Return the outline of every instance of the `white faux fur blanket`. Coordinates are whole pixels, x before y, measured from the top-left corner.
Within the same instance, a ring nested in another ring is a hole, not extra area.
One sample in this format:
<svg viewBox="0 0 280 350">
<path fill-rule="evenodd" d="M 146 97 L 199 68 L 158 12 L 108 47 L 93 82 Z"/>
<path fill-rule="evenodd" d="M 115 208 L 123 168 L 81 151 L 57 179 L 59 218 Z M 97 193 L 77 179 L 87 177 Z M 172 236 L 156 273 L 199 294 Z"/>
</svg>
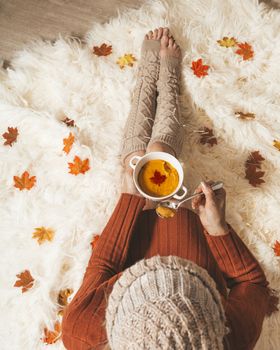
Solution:
<svg viewBox="0 0 280 350">
<path fill-rule="evenodd" d="M 105 25 L 95 24 L 87 35 L 84 44 L 72 38 L 60 38 L 54 43 L 38 40 L 16 54 L 11 68 L 1 70 L 0 100 L 1 134 L 0 154 L 1 170 L 0 174 L 1 290 L 0 304 L 1 314 L 0 340 L 2 350 L 64 349 L 61 339 L 51 345 L 44 345 L 45 329 L 53 330 L 55 321 L 62 319 L 57 314 L 60 307 L 57 297 L 61 290 L 73 289 L 70 299 L 79 288 L 91 251 L 91 239 L 102 231 L 118 199 L 121 170 L 119 152 L 124 124 L 129 112 L 143 37 L 147 31 L 161 25 L 169 25 L 183 52 L 182 77 L 182 108 L 186 133 L 186 138 L 181 160 L 185 170 L 185 183 L 191 193 L 202 179 L 223 180 L 227 194 L 227 220 L 236 230 L 260 262 L 273 288 L 279 289 L 280 266 L 275 247 L 276 241 L 280 241 L 279 223 L 280 201 L 280 154 L 275 141 L 280 141 L 280 13 L 276 10 L 269 11 L 264 5 L 252 0 L 166 0 L 146 2 L 141 9 L 125 11 Z M 264 321 L 263 331 L 256 348 L 264 350 L 280 349 L 280 314 L 276 313 Z M 245 163 L 250 153 L 258 150 L 263 159 L 259 171 L 263 171 L 263 182 L 255 187 L 245 178 Z M 201 135 L 198 131 L 205 126 L 211 128 L 218 142 L 212 146 L 200 142 Z M 15 187 L 15 180 L 26 171 L 32 179 L 29 190 Z M 76 176 L 69 172 L 76 155 L 89 166 Z M 34 280 L 27 281 L 26 292 L 14 284 L 26 269 Z M 116 61 L 125 54 L 132 54 L 136 59 L 131 66 L 120 68 Z M 112 53 L 106 56 L 93 55 L 93 46 L 112 45 Z M 198 77 L 190 67 L 201 58 L 207 75 Z M 69 154 L 64 151 L 63 139 L 68 138 L 70 131 L 75 139 Z M 249 44 L 249 58 L 236 53 L 239 43 Z M 233 47 L 221 46 L 217 41 L 225 37 L 236 39 Z M 67 117 L 75 122 L 74 128 L 61 121 Z M 49 238 L 40 242 L 34 231 Z M 19 133 L 9 139 L 8 128 Z M 240 112 L 251 115 L 243 120 L 240 116 Z"/>
</svg>

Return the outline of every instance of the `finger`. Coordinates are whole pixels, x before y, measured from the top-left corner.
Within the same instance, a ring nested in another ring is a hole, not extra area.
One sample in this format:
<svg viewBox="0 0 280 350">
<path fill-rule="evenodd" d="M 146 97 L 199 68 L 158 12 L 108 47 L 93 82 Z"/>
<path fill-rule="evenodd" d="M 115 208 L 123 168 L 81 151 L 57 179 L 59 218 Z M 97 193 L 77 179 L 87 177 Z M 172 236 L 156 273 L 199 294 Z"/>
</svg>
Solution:
<svg viewBox="0 0 280 350">
<path fill-rule="evenodd" d="M 215 202 L 215 194 L 210 185 L 207 183 L 203 181 L 201 183 L 202 190 L 206 198 L 206 201 L 213 202 Z"/>
</svg>

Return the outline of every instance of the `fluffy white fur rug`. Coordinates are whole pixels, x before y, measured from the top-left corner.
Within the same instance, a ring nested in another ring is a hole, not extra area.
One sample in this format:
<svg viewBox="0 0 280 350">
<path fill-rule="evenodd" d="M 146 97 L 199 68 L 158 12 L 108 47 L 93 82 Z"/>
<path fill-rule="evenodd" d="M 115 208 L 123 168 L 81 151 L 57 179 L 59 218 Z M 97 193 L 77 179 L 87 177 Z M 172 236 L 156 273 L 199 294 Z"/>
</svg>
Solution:
<svg viewBox="0 0 280 350">
<path fill-rule="evenodd" d="M 80 285 L 91 251 L 90 241 L 100 232 L 109 218 L 120 193 L 121 169 L 118 156 L 124 124 L 129 112 L 132 91 L 135 83 L 138 61 L 131 67 L 120 69 L 116 62 L 118 57 L 131 52 L 139 61 L 142 38 L 147 31 L 161 25 L 169 25 L 183 52 L 182 97 L 182 109 L 185 120 L 186 136 L 182 157 L 188 190 L 193 191 L 202 179 L 219 179 L 224 182 L 227 193 L 227 218 L 261 263 L 272 286 L 279 290 L 279 257 L 275 256 L 273 248 L 276 240 L 280 240 L 279 225 L 280 199 L 280 153 L 273 145 L 273 139 L 280 140 L 280 65 L 280 13 L 276 10 L 270 11 L 253 0 L 170 0 L 162 2 L 154 1 L 146 3 L 141 9 L 125 11 L 105 25 L 94 24 L 84 44 L 72 38 L 59 38 L 54 44 L 38 40 L 19 52 L 12 62 L 12 68 L 1 70 L 0 100 L 1 136 L 10 127 L 17 127 L 19 134 L 16 142 L 10 147 L 1 142 L 0 202 L 1 260 L 1 328 L 1 350 L 44 349 L 48 346 L 43 344 L 44 328 L 53 329 L 58 310 L 57 295 L 61 289 L 72 288 L 75 293 Z M 280 349 L 279 329 L 280 315 L 277 313 L 265 320 L 262 334 L 256 348 L 264 350 Z M 265 183 L 255 188 L 245 178 L 244 164 L 250 152 L 257 150 L 265 159 L 262 163 Z M 240 42 L 249 42 L 255 51 L 253 59 L 245 61 L 230 48 L 221 47 L 216 42 L 225 36 L 234 37 Z M 72 162 L 75 155 L 89 160 L 90 170 L 76 176 L 68 173 L 68 162 Z M 13 176 L 20 176 L 25 171 L 36 178 L 36 184 L 29 190 L 20 190 L 14 187 Z M 199 143 L 199 133 L 195 132 L 205 125 L 211 127 L 219 143 L 212 147 Z M 34 285 L 23 294 L 20 288 L 14 286 L 18 274 L 27 269 L 34 278 Z M 32 235 L 36 227 L 53 228 L 54 238 L 39 245 Z M 191 62 L 200 58 L 210 66 L 207 77 L 197 78 L 191 69 Z M 113 53 L 103 58 L 92 54 L 92 47 L 103 43 L 112 44 Z M 68 137 L 70 130 L 76 138 L 73 147 L 68 156 L 63 150 L 63 139 Z M 255 113 L 255 120 L 241 120 L 234 114 L 238 111 Z M 76 127 L 71 129 L 61 121 L 66 117 L 75 120 Z M 47 347 L 63 349 L 61 340 Z"/>
</svg>

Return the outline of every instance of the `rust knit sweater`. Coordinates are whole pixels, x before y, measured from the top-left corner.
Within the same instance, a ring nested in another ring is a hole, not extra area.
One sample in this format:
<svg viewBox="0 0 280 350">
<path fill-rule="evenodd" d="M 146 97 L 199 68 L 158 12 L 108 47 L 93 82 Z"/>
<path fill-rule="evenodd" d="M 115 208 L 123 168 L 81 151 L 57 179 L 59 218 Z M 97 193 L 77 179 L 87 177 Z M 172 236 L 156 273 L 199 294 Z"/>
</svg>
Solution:
<svg viewBox="0 0 280 350">
<path fill-rule="evenodd" d="M 252 350 L 260 335 L 265 315 L 272 313 L 271 299 L 276 311 L 277 298 L 272 297 L 264 272 L 257 261 L 240 238 L 229 224 L 230 233 L 224 236 L 210 236 L 203 227 L 198 216 L 193 212 L 185 208 L 180 208 L 175 216 L 171 219 L 160 219 L 153 210 L 142 210 L 145 204 L 145 199 L 139 196 L 126 193 L 122 194 L 94 249 L 85 272 L 82 284 L 72 301 L 65 310 L 62 325 L 62 339 L 65 346 L 68 350 L 102 350 L 107 342 L 105 323 L 105 313 L 108 297 L 115 282 L 126 268 L 143 258 L 148 258 L 158 254 L 162 256 L 175 255 L 191 260 L 206 269 L 215 282 L 221 295 L 227 319 L 227 324 L 231 331 L 224 339 L 224 349 L 243 350 Z"/>
</svg>

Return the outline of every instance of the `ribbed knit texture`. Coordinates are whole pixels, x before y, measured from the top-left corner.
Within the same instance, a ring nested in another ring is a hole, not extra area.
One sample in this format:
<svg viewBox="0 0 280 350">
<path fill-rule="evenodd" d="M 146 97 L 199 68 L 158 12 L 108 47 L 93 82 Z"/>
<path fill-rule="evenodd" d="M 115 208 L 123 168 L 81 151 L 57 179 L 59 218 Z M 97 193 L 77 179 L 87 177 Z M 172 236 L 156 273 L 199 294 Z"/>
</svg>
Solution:
<svg viewBox="0 0 280 350">
<path fill-rule="evenodd" d="M 177 158 L 179 157 L 181 152 L 185 133 L 182 123 L 182 120 L 179 100 L 181 68 L 180 59 L 172 56 L 164 56 L 160 58 L 160 67 L 159 78 L 157 82 L 157 89 L 158 93 L 156 114 L 153 127 L 150 143 L 159 142 L 165 143 L 173 149 Z"/>
<path fill-rule="evenodd" d="M 156 84 L 159 77 L 160 64 L 159 59 L 160 40 L 152 40 L 144 39 L 141 50 L 141 58 L 138 70 L 136 82 L 133 93 L 131 108 L 125 125 L 121 153 L 121 161 L 123 162 L 127 155 L 135 151 L 145 150 L 150 140 L 156 109 L 156 99 L 157 89 Z"/>
<path fill-rule="evenodd" d="M 221 295 L 221 299 L 227 320 L 227 325 L 231 331 L 224 339 L 224 349 L 253 349 L 259 337 L 265 315 L 271 313 L 270 302 L 277 306 L 277 298 L 270 295 L 270 290 L 262 268 L 249 250 L 229 224 L 230 232 L 227 236 L 210 236 L 203 228 L 197 215 L 189 210 L 181 207 L 173 218 L 165 220 L 159 218 L 153 210 L 142 211 L 145 204 L 145 199 L 139 196 L 125 193 L 121 196 L 92 253 L 81 285 L 70 304 L 65 308 L 62 325 L 62 339 L 65 346 L 68 350 L 101 350 L 108 341 L 105 325 L 105 315 L 109 297 L 115 283 L 122 275 L 124 270 L 144 258 L 148 259 L 156 255 L 165 256 L 172 255 L 191 260 L 206 270 L 214 281 Z M 230 288 L 229 293 L 226 288 Z"/>
<path fill-rule="evenodd" d="M 110 347 L 115 350 L 142 349 L 153 350 L 186 349 L 223 349 L 223 338 L 226 333 L 225 320 L 225 315 L 220 295 L 217 290 L 213 280 L 206 271 L 195 263 L 175 256 L 155 256 L 149 259 L 143 259 L 124 271 L 122 275 L 115 284 L 109 298 L 106 314 L 106 326 Z"/>
</svg>

